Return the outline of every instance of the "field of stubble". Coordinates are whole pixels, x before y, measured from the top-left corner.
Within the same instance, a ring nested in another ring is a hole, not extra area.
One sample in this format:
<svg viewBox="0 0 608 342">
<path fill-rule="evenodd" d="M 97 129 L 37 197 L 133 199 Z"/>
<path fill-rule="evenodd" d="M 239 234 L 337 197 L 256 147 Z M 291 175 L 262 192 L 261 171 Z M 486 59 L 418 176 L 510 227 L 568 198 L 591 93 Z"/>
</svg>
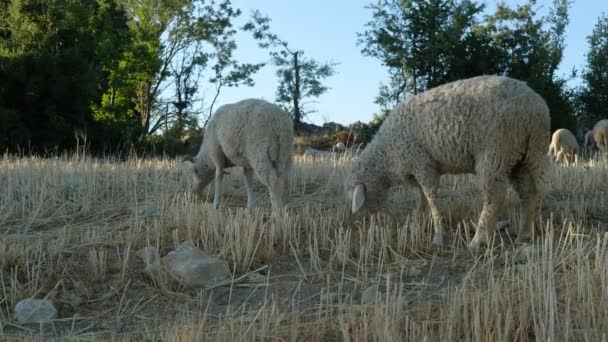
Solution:
<svg viewBox="0 0 608 342">
<path fill-rule="evenodd" d="M 232 170 L 226 181 L 223 207 L 213 211 L 210 201 L 190 195 L 179 161 L 132 158 L 125 162 L 69 156 L 50 159 L 1 157 L 0 162 L 0 340 L 144 340 L 148 341 L 251 340 L 439 341 L 604 340 L 608 339 L 608 163 L 598 160 L 575 166 L 553 166 L 538 220 L 535 247 L 515 246 L 512 242 L 519 216 L 517 195 L 508 190 L 508 207 L 502 219 L 511 222 L 507 229 L 495 235 L 492 246 L 472 255 L 466 248 L 482 205 L 474 176 L 447 176 L 442 179 L 441 206 L 449 220 L 451 246 L 439 249 L 431 246 L 432 230 L 429 217 L 417 213 L 417 192 L 399 188 L 391 193 L 391 208 L 362 222 L 348 217 L 342 182 L 351 160 L 349 156 L 297 157 L 291 187 L 288 214 L 281 218 L 270 218 L 267 189 L 257 182 L 258 210 L 249 213 L 240 170 Z M 162 256 L 185 240 L 192 240 L 204 251 L 227 260 L 234 278 L 229 284 L 208 289 L 190 289 L 171 279 L 150 279 L 136 251 L 147 246 L 157 246 Z M 51 325 L 19 324 L 14 318 L 15 303 L 29 297 L 53 299 L 60 315 Z"/>
</svg>

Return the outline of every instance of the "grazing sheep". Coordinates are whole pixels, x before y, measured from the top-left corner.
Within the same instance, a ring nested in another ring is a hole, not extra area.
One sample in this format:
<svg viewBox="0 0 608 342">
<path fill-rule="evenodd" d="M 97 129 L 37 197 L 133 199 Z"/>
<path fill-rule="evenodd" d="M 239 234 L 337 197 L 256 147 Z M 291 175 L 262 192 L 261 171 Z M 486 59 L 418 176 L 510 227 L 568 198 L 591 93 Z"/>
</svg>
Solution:
<svg viewBox="0 0 608 342">
<path fill-rule="evenodd" d="M 604 119 L 597 122 L 593 129 L 593 137 L 596 143 L 599 150 L 603 153 L 608 153 L 608 119 Z"/>
<path fill-rule="evenodd" d="M 342 152 L 346 151 L 346 145 L 342 142 L 337 142 L 332 148 L 332 150 L 338 152 Z"/>
<path fill-rule="evenodd" d="M 558 162 L 564 159 L 568 163 L 573 163 L 580 154 L 580 150 L 578 142 L 577 143 L 576 138 L 572 132 L 566 129 L 558 129 L 553 133 L 550 144 L 549 149 L 548 155 L 553 159 Z"/>
<path fill-rule="evenodd" d="M 585 151 L 587 156 L 590 157 L 598 150 L 598 147 L 593 136 L 593 130 L 589 130 L 585 135 L 584 140 L 584 145 Z"/>
<path fill-rule="evenodd" d="M 191 190 L 199 194 L 215 178 L 215 190 L 213 207 L 218 209 L 222 196 L 222 181 L 225 168 L 236 166 L 243 166 L 248 208 L 253 208 L 255 197 L 252 187 L 253 173 L 269 190 L 273 210 L 284 208 L 288 199 L 288 185 L 293 159 L 294 132 L 292 120 L 289 115 L 279 107 L 266 101 L 257 99 L 247 99 L 236 103 L 224 105 L 218 108 L 206 127 L 203 141 L 197 156 L 183 158 L 192 167 L 194 182 Z"/>
<path fill-rule="evenodd" d="M 378 210 L 384 200 L 389 186 L 406 183 L 415 186 L 421 194 L 421 209 L 430 208 L 435 228 L 433 244 L 444 245 L 443 217 L 438 208 L 438 192 L 441 174 L 453 174 L 474 173 L 479 176 L 483 198 L 483 206 L 474 237 L 468 246 L 473 250 L 486 242 L 494 230 L 497 219 L 503 208 L 508 181 L 510 181 L 522 200 L 522 217 L 517 242 L 530 238 L 537 207 L 541 194 L 540 189 L 549 159 L 546 154 L 546 145 L 550 137 L 550 121 L 549 110 L 543 98 L 536 93 L 523 82 L 502 76 L 479 76 L 445 84 L 409 98 L 401 103 L 389 114 L 373 140 L 354 163 L 348 185 L 353 214 L 365 206 L 369 210 Z"/>
</svg>

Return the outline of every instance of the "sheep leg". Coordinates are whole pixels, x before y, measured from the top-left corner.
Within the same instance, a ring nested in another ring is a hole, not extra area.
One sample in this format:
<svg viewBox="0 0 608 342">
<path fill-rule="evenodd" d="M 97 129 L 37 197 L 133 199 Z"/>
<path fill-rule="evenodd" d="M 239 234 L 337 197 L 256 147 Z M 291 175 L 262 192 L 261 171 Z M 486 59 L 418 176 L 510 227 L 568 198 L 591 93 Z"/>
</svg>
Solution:
<svg viewBox="0 0 608 342">
<path fill-rule="evenodd" d="M 223 185 L 222 187 L 224 172 L 223 168 L 217 167 L 216 166 L 215 181 L 215 189 L 213 205 L 214 210 L 219 208 L 222 197 Z"/>
<path fill-rule="evenodd" d="M 481 245 L 488 243 L 489 236 L 494 232 L 498 217 L 502 210 L 504 201 L 504 196 L 506 189 L 506 181 L 491 175 L 482 180 L 484 199 L 483 208 L 481 212 L 474 237 L 468 245 L 470 249 L 474 250 L 478 249 Z"/>
<path fill-rule="evenodd" d="M 421 213 L 425 213 L 429 210 L 429 206 L 427 198 L 424 193 L 421 187 L 418 184 L 419 197 L 420 199 L 418 209 Z"/>
<path fill-rule="evenodd" d="M 561 149 L 557 154 L 556 158 L 554 159 L 558 162 L 560 162 L 564 156 L 563 152 Z"/>
<path fill-rule="evenodd" d="M 434 236 L 432 242 L 433 245 L 442 246 L 445 244 L 444 234 L 445 235 L 443 223 L 443 218 L 438 207 L 438 198 L 439 178 L 440 177 L 431 171 L 419 175 L 416 177 L 427 204 L 431 212 L 434 228 Z M 420 201 L 425 201 L 422 197 Z"/>
<path fill-rule="evenodd" d="M 245 186 L 247 194 L 247 206 L 249 209 L 253 209 L 255 200 L 255 194 L 253 190 L 253 169 L 249 168 L 244 168 L 244 176 Z"/>
<path fill-rule="evenodd" d="M 405 182 L 411 186 L 416 188 L 419 194 L 419 199 L 418 211 L 421 213 L 426 213 L 429 209 L 428 202 L 420 184 L 412 177 L 407 177 Z"/>
<path fill-rule="evenodd" d="M 515 242 L 518 243 L 524 242 L 532 238 L 534 220 L 540 196 L 538 189 L 530 173 L 525 170 L 517 170 L 519 171 L 512 176 L 512 183 L 514 188 L 520 197 L 521 205 L 521 221 L 517 237 Z"/>
</svg>

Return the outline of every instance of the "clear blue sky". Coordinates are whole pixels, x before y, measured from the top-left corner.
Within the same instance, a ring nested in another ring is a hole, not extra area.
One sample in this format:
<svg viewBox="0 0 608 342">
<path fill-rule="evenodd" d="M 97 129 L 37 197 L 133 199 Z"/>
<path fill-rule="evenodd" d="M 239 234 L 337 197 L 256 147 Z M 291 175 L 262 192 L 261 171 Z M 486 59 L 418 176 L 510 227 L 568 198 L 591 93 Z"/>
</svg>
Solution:
<svg viewBox="0 0 608 342">
<path fill-rule="evenodd" d="M 232 0 L 233 5 L 243 11 L 241 22 L 249 16 L 250 10 L 255 8 L 272 18 L 271 29 L 283 39 L 287 40 L 292 47 L 303 50 L 308 57 L 312 57 L 320 61 L 334 61 L 340 63 L 336 68 L 337 74 L 325 82 L 331 89 L 318 99 L 318 103 L 314 105 L 318 112 L 310 115 L 309 121 L 318 124 L 328 121 L 333 121 L 346 124 L 359 120 L 367 122 L 378 109 L 377 105 L 373 102 L 378 90 L 379 84 L 387 79 L 387 73 L 378 60 L 362 56 L 356 42 L 357 38 L 356 33 L 364 31 L 364 25 L 371 17 L 371 11 L 363 7 L 373 0 L 310 0 L 306 1 L 284 0 Z M 591 32 L 602 11 L 608 15 L 608 0 L 575 0 L 570 9 L 570 23 L 567 29 L 566 46 L 562 63 L 559 70 L 559 74 L 569 74 L 573 67 L 581 68 L 585 63 L 585 53 L 589 50 L 586 38 Z M 255 75 L 256 86 L 224 89 L 217 101 L 216 106 L 252 97 L 274 101 L 277 82 L 274 68 L 268 65 Z M 260 62 L 269 60 L 267 52 L 258 48 L 249 35 L 239 33 L 237 37 L 238 51 L 235 57 L 242 62 Z M 544 14 L 552 4 L 552 0 L 537 0 L 538 13 Z M 494 11 L 496 0 L 485 0 L 486 11 Z M 506 0 L 509 5 L 526 3 L 525 0 Z"/>
</svg>

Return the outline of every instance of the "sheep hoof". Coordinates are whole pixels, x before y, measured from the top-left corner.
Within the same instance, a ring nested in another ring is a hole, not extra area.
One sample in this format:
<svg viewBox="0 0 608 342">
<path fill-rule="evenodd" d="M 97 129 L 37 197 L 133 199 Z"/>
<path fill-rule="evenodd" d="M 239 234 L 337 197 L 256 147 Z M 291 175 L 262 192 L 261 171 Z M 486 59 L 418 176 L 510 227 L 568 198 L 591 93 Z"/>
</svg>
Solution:
<svg viewBox="0 0 608 342">
<path fill-rule="evenodd" d="M 482 233 L 483 234 L 477 234 L 473 237 L 472 241 L 468 244 L 468 248 L 473 251 L 474 251 L 478 250 L 481 246 L 487 244 L 487 239 L 486 235 Z"/>
</svg>

